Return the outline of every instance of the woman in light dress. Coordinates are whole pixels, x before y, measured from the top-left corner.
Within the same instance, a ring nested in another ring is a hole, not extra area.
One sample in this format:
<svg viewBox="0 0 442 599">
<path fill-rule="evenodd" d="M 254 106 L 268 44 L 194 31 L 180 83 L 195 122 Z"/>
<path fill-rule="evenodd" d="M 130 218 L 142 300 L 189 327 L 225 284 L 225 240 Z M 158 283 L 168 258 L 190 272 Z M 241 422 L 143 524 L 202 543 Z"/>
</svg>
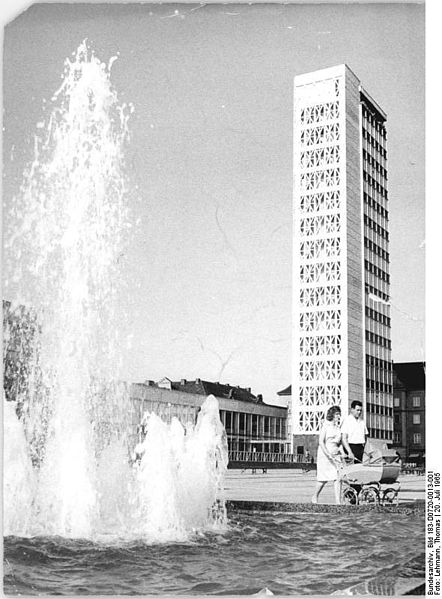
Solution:
<svg viewBox="0 0 442 599">
<path fill-rule="evenodd" d="M 340 426 L 341 411 L 339 406 L 333 406 L 328 409 L 327 414 L 319 435 L 319 443 L 317 457 L 317 478 L 316 489 L 312 499 L 312 503 L 318 503 L 318 496 L 327 482 L 334 481 L 334 488 L 336 504 L 340 504 L 341 484 L 338 471 L 342 462 L 342 455 L 340 449 L 342 442 L 342 436 Z"/>
</svg>

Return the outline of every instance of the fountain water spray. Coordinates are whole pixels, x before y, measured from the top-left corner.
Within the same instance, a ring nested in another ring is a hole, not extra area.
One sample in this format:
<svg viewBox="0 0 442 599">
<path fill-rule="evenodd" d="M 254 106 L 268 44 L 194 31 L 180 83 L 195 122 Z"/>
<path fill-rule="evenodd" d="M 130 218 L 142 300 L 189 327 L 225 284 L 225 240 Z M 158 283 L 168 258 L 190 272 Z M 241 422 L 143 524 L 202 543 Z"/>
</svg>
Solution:
<svg viewBox="0 0 442 599">
<path fill-rule="evenodd" d="M 20 306 L 23 323 L 32 314 L 39 326 L 21 331 L 28 352 L 21 371 L 26 380 L 14 397 L 21 407 L 29 457 L 34 466 L 32 472 L 36 479 L 28 514 L 32 515 L 26 526 L 6 526 L 11 534 L 36 534 L 94 538 L 98 535 L 135 536 L 139 530 L 144 538 L 163 538 L 211 523 L 217 519 L 208 513 L 219 501 L 219 481 L 213 479 L 213 463 L 218 473 L 225 468 L 225 440 L 217 423 L 217 408 L 212 407 L 198 422 L 192 435 L 185 435 L 178 422 L 167 428 L 152 416 L 141 462 L 137 467 L 131 467 L 128 457 L 128 436 L 131 431 L 129 394 L 126 386 L 117 383 L 122 347 L 116 313 L 117 290 L 121 283 L 118 262 L 130 223 L 127 208 L 128 187 L 124 173 L 124 147 L 128 140 L 128 120 L 133 108 L 120 102 L 110 80 L 110 66 L 100 62 L 84 41 L 66 64 L 62 85 L 52 98 L 52 110 L 47 123 L 39 123 L 34 160 L 26 171 L 21 191 L 6 214 L 5 251 L 6 278 L 4 282 L 5 293 L 13 300 L 11 310 L 17 314 Z M 205 454 L 205 470 L 200 476 L 213 484 L 215 492 L 204 491 L 207 503 L 202 509 L 203 517 L 183 514 L 193 510 L 181 503 L 195 498 L 181 475 L 193 468 L 172 449 L 179 442 L 192 460 Z M 167 468 L 156 467 L 154 456 L 160 445 L 169 462 Z M 208 422 L 215 423 L 211 434 L 204 432 Z M 6 520 L 13 523 L 12 513 L 5 513 Z M 5 462 L 6 475 L 11 465 Z M 170 490 L 171 500 L 164 501 Z M 17 430 L 12 422 L 9 431 Z"/>
</svg>

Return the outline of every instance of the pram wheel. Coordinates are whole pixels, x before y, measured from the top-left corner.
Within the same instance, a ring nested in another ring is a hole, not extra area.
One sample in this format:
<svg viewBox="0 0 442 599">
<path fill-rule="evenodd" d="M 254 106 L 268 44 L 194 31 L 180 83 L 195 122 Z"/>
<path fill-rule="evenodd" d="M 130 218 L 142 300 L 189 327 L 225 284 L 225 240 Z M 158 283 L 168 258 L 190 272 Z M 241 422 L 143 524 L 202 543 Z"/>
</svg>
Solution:
<svg viewBox="0 0 442 599">
<path fill-rule="evenodd" d="M 352 487 L 348 487 L 343 491 L 342 496 L 342 500 L 343 504 L 350 505 L 357 505 L 358 501 L 357 493 L 356 492 Z"/>
<path fill-rule="evenodd" d="M 379 493 L 377 487 L 365 487 L 360 491 L 359 496 L 359 504 L 377 504 L 379 501 Z"/>
<path fill-rule="evenodd" d="M 397 497 L 398 493 L 397 489 L 391 488 L 387 488 L 383 493 L 382 499 L 383 503 L 390 504 L 394 503 Z"/>
</svg>

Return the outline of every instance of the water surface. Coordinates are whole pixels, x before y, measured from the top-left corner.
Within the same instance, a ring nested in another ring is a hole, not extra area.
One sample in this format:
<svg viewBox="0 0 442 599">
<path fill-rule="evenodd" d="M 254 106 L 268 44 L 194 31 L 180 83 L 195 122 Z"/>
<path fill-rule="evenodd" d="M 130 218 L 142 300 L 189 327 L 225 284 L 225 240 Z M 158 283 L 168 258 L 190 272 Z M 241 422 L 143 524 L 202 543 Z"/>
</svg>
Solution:
<svg viewBox="0 0 442 599">
<path fill-rule="evenodd" d="M 232 512 L 229 516 L 229 523 L 226 532 L 200 534 L 187 543 L 153 544 L 119 542 L 115 539 L 107 544 L 81 540 L 71 540 L 60 537 L 5 538 L 5 594 L 216 594 L 253 594 L 266 587 L 276 594 L 306 595 L 311 594 L 328 594 L 355 584 L 401 570 L 403 576 L 423 577 L 425 565 L 424 515 L 374 512 L 345 514 L 317 513 L 301 514 L 251 513 Z"/>
</svg>

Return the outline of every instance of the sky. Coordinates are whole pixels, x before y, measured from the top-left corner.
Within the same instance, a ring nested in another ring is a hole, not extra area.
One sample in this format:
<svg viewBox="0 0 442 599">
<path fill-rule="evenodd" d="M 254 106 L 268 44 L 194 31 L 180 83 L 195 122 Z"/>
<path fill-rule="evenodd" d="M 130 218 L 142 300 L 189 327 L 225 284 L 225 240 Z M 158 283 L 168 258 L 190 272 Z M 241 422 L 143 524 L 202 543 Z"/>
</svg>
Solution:
<svg viewBox="0 0 442 599">
<path fill-rule="evenodd" d="M 121 101 L 131 102 L 135 108 L 129 123 L 131 138 L 126 157 L 127 174 L 132 190 L 128 201 L 131 217 L 136 225 L 121 260 L 128 291 L 124 304 L 126 333 L 132 336 L 132 349 L 124 358 L 124 375 L 127 380 L 199 378 L 248 387 L 270 404 L 281 402 L 276 393 L 291 383 L 292 124 L 293 76 L 346 62 L 369 93 L 387 113 L 390 228 L 392 355 L 394 362 L 424 360 L 425 271 L 424 8 L 421 4 L 282 5 L 90 4 L 34 4 L 4 29 L 3 110 L 4 201 L 7 206 L 19 189 L 24 168 L 32 157 L 33 136 L 43 113 L 43 105 L 59 87 L 64 63 L 85 37 L 103 62 L 118 54 L 110 75 Z"/>
</svg>

